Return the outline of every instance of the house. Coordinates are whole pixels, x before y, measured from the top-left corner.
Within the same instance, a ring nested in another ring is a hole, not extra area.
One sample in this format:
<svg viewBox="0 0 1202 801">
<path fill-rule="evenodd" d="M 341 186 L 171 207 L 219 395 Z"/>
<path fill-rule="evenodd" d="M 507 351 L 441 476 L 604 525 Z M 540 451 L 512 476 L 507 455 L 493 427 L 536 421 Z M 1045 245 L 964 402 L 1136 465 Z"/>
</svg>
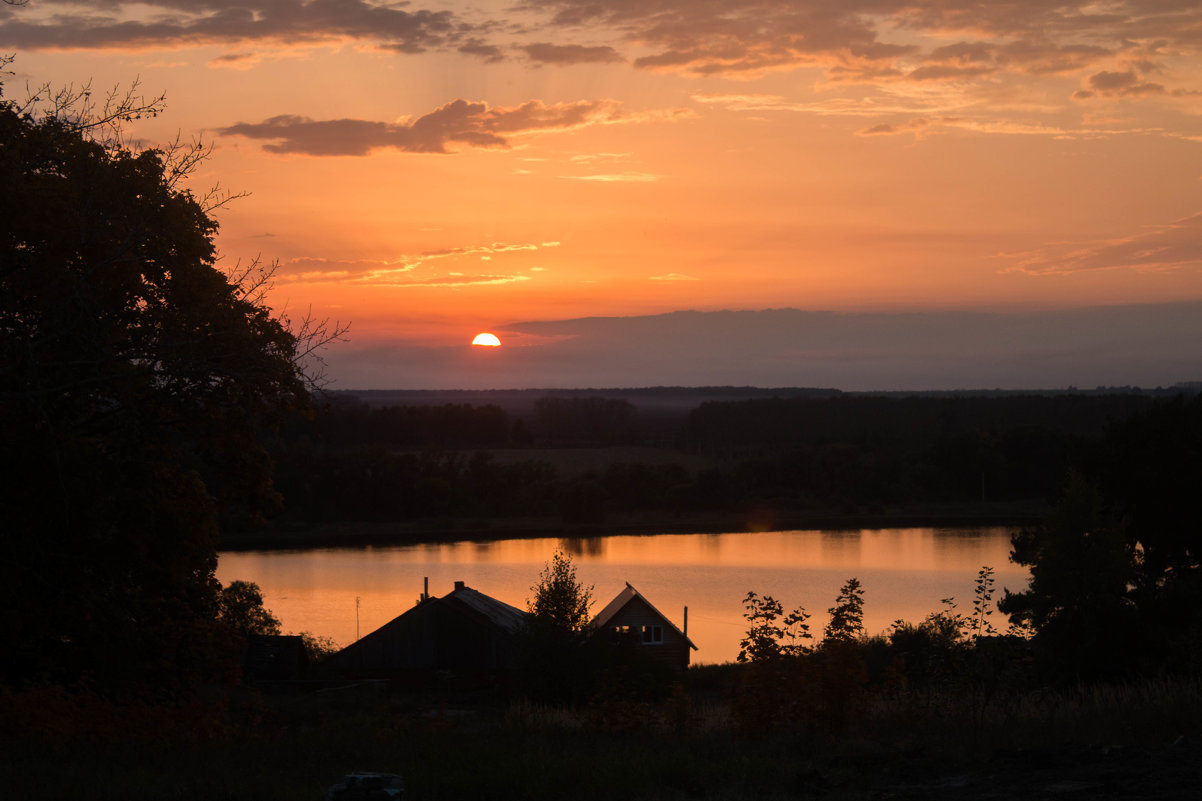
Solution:
<svg viewBox="0 0 1202 801">
<path fill-rule="evenodd" d="M 609 639 L 641 648 L 646 655 L 663 662 L 680 671 L 687 669 L 692 651 L 697 648 L 687 636 L 687 608 L 683 631 L 662 614 L 627 581 L 625 588 L 605 607 L 594 617 L 590 624 L 595 637 Z"/>
<path fill-rule="evenodd" d="M 522 629 L 530 614 L 456 581 L 452 592 L 440 598 L 423 593 L 416 606 L 326 659 L 322 668 L 328 675 L 379 678 L 397 677 L 421 671 L 444 670 L 466 673 L 495 673 L 520 668 Z M 591 621 L 592 636 L 642 649 L 644 654 L 682 671 L 687 668 L 694 645 L 683 632 L 649 603 L 630 583 Z"/>
<path fill-rule="evenodd" d="M 417 671 L 444 670 L 463 672 L 494 672 L 517 668 L 519 656 L 517 635 L 528 613 L 466 586 L 463 581 L 456 581 L 452 592 L 439 598 L 424 593 L 416 606 L 328 658 L 323 666 L 327 672 L 338 675 L 384 678 Z"/>
</svg>

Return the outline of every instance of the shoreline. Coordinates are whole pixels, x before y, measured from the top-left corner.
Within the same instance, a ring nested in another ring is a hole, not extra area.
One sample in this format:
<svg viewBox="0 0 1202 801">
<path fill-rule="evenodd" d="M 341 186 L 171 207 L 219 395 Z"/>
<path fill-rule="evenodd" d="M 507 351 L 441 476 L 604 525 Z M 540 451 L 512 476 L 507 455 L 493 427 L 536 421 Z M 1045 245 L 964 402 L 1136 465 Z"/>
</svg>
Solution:
<svg viewBox="0 0 1202 801">
<path fill-rule="evenodd" d="M 867 512 L 757 510 L 742 513 L 648 516 L 612 516 L 593 522 L 574 522 L 555 517 L 510 518 L 445 518 L 391 522 L 346 521 L 317 524 L 277 523 L 256 531 L 238 532 L 222 539 L 218 546 L 219 552 L 269 551 L 349 547 L 394 546 L 457 542 L 490 542 L 503 540 L 547 538 L 582 539 L 621 536 L 650 536 L 660 534 L 702 534 L 812 530 L 843 530 L 860 529 L 1020 527 L 1039 522 L 1047 507 L 1033 502 L 1024 503 L 929 506 Z"/>
</svg>

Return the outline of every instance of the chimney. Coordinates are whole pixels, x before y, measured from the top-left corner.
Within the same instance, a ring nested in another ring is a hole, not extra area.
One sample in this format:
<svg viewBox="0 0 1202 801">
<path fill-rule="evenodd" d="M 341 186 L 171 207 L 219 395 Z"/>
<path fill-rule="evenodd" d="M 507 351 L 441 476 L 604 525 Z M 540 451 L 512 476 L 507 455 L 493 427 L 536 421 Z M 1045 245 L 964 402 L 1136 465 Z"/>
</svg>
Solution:
<svg viewBox="0 0 1202 801">
<path fill-rule="evenodd" d="M 424 583 L 422 597 L 423 601 L 429 598 L 429 580 L 428 576 L 424 578 Z"/>
<path fill-rule="evenodd" d="M 686 604 L 683 613 L 683 633 L 686 638 L 688 635 L 688 608 Z"/>
<path fill-rule="evenodd" d="M 454 582 L 454 590 L 457 591 L 465 589 L 465 581 L 459 580 Z"/>
</svg>

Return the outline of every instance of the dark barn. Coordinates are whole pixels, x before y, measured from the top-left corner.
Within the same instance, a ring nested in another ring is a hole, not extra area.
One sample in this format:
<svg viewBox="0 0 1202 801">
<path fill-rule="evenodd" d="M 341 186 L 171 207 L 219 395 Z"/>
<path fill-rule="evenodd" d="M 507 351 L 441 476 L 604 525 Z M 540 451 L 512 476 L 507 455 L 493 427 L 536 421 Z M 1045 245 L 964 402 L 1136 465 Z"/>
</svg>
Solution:
<svg viewBox="0 0 1202 801">
<path fill-rule="evenodd" d="M 526 617 L 527 613 L 469 587 L 458 580 L 452 592 L 440 598 L 425 596 L 411 609 L 330 657 L 325 664 L 325 669 L 335 675 L 383 678 L 416 671 L 445 670 L 461 672 L 495 672 L 517 668 L 519 655 L 516 635 Z"/>
</svg>

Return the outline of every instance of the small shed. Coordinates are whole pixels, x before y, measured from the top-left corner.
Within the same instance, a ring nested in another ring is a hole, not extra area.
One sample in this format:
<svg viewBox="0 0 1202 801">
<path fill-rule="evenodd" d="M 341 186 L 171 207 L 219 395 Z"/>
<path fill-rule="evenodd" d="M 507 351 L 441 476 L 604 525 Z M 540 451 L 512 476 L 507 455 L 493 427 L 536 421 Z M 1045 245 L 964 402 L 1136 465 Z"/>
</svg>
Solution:
<svg viewBox="0 0 1202 801">
<path fill-rule="evenodd" d="M 607 638 L 620 643 L 629 643 L 645 649 L 645 654 L 682 672 L 688 667 L 692 651 L 697 649 L 687 635 L 687 616 L 685 622 L 685 630 L 680 629 L 661 613 L 627 581 L 625 588 L 605 607 L 594 617 L 590 624 L 595 632 L 594 636 Z"/>
<path fill-rule="evenodd" d="M 452 592 L 440 598 L 423 595 L 416 606 L 328 658 L 323 669 L 333 674 L 361 677 L 386 678 L 416 671 L 445 670 L 468 672 L 492 672 L 517 668 L 519 656 L 517 634 L 526 617 L 527 613 L 456 581 Z"/>
<path fill-rule="evenodd" d="M 242 675 L 246 681 L 275 680 L 290 680 L 300 678 L 309 666 L 309 662 L 302 637 L 298 635 L 274 635 L 252 634 L 248 636 L 242 662 Z"/>
</svg>

